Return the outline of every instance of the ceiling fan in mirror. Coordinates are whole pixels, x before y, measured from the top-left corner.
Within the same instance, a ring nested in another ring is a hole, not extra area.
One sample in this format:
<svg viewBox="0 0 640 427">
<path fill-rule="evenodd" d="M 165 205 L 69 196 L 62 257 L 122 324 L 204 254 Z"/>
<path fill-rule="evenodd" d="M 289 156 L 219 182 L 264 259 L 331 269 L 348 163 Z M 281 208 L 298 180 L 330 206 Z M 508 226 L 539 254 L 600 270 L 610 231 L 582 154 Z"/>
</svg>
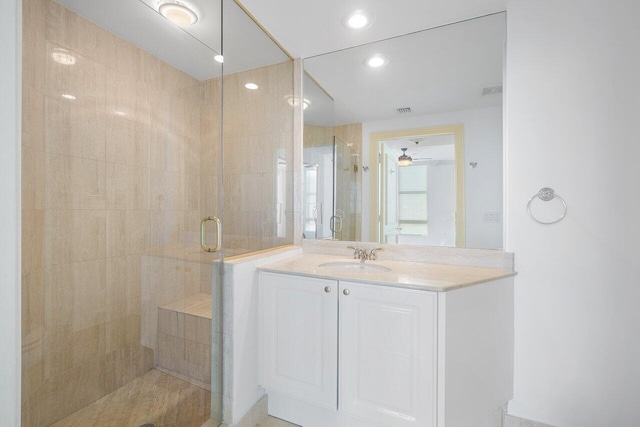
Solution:
<svg viewBox="0 0 640 427">
<path fill-rule="evenodd" d="M 411 156 L 406 154 L 407 148 L 401 148 L 402 152 L 402 154 L 398 159 L 398 165 L 402 167 L 404 166 L 408 166 L 412 165 L 414 161 L 418 161 L 431 160 L 433 159 L 429 157 L 414 157 L 419 153 L 413 153 Z M 419 141 L 415 143 L 418 144 Z"/>
</svg>

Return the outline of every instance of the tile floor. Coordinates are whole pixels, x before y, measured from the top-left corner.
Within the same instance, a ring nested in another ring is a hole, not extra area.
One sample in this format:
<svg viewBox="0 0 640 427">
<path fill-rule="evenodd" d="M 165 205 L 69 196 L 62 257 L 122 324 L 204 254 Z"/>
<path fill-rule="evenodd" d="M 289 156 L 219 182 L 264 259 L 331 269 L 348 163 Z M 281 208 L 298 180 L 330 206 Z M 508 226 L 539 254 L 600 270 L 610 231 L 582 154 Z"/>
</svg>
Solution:
<svg viewBox="0 0 640 427">
<path fill-rule="evenodd" d="M 277 418 L 269 416 L 266 422 L 262 424 L 261 424 L 257 427 L 299 427 L 299 426 Z"/>
<path fill-rule="evenodd" d="M 152 370 L 140 377 L 99 400 L 56 423 L 51 427 L 137 427 L 147 422 L 154 422 L 159 427 L 199 427 L 209 418 L 211 394 L 206 390 L 172 376 L 156 370 Z M 268 427 L 280 427 L 281 424 L 269 424 Z"/>
</svg>

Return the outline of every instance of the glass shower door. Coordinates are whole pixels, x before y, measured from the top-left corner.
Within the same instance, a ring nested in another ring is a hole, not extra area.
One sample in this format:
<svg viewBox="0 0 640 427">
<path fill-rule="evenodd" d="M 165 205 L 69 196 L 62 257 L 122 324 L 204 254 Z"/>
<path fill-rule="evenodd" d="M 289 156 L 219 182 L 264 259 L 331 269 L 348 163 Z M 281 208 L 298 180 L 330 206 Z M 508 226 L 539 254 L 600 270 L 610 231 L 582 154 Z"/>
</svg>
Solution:
<svg viewBox="0 0 640 427">
<path fill-rule="evenodd" d="M 203 234 L 200 223 L 204 217 L 222 216 L 221 93 L 221 66 L 213 59 L 220 51 L 220 3 L 207 3 L 211 9 L 200 17 L 211 33 L 180 28 L 159 14 L 155 0 L 109 2 L 118 17 L 114 22 L 97 2 L 24 0 L 23 91 L 23 251 L 22 422 L 23 426 L 140 425 L 145 423 L 191 425 L 208 420 L 222 421 L 221 254 L 201 250 L 201 235 L 206 245 L 214 246 L 219 233 L 209 220 Z"/>
<path fill-rule="evenodd" d="M 342 141 L 338 138 L 334 136 L 334 211 L 332 225 L 333 238 L 337 240 L 352 241 L 356 241 L 355 230 L 356 196 L 356 180 L 357 166 L 356 159 L 352 150 Z"/>
</svg>

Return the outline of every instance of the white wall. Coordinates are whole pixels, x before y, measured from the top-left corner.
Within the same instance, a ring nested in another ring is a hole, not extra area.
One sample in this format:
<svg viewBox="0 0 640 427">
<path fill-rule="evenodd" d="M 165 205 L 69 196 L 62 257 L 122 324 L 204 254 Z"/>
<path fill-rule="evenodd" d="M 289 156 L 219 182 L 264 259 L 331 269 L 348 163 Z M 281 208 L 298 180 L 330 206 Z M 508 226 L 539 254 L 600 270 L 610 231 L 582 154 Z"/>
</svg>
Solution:
<svg viewBox="0 0 640 427">
<path fill-rule="evenodd" d="M 507 249 L 516 253 L 515 320 L 515 396 L 508 409 L 514 415 L 564 427 L 615 426 L 640 426 L 640 199 L 637 188 L 640 181 L 640 26 L 640 2 L 636 0 L 617 0 L 613 2 L 598 0 L 509 0 L 508 5 L 507 94 Z M 566 199 L 570 210 L 565 220 L 553 226 L 541 226 L 526 216 L 525 205 L 530 196 L 546 185 L 553 188 Z"/>
<path fill-rule="evenodd" d="M 427 168 L 427 191 L 429 204 L 428 209 L 429 233 L 427 244 L 431 245 L 448 246 L 455 246 L 455 169 L 454 164 L 442 164 L 440 165 L 432 165 Z"/>
<path fill-rule="evenodd" d="M 369 140 L 371 132 L 417 128 L 460 123 L 464 123 L 465 151 L 465 175 L 467 248 L 501 248 L 503 244 L 502 223 L 484 223 L 484 212 L 502 212 L 503 206 L 502 168 L 503 156 L 502 147 L 503 141 L 502 106 L 431 115 L 418 116 L 363 123 L 363 166 L 369 166 Z M 370 186 L 368 173 L 364 172 L 363 179 L 362 205 L 363 209 L 362 220 L 362 241 L 369 241 L 369 220 Z M 467 166 L 472 161 L 479 163 L 476 169 L 472 169 Z"/>
<path fill-rule="evenodd" d="M 20 426 L 20 346 L 21 342 L 20 299 L 20 126 L 21 92 L 21 0 L 3 1 L 3 11 L 0 15 L 0 51 L 2 55 L 0 62 L 0 139 L 1 143 L 0 168 L 0 199 L 2 203 L 0 210 L 0 271 L 1 275 L 0 290 L 0 368 L 0 418 L 5 426 Z"/>
</svg>

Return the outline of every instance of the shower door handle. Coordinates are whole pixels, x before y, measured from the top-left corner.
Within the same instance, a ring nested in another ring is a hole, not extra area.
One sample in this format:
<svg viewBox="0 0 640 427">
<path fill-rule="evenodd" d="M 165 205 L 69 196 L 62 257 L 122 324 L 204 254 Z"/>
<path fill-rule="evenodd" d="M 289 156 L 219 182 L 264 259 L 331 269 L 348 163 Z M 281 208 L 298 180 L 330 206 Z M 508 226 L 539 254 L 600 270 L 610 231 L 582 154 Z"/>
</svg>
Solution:
<svg viewBox="0 0 640 427">
<path fill-rule="evenodd" d="M 330 219 L 330 230 L 333 232 L 341 232 L 342 230 L 342 217 L 334 215 Z M 337 225 L 338 227 L 335 226 Z"/>
<path fill-rule="evenodd" d="M 200 244 L 203 251 L 212 253 L 213 252 L 217 252 L 221 249 L 222 245 L 221 220 L 214 216 L 203 218 L 201 222 L 201 240 Z M 216 224 L 217 233 L 217 237 L 216 246 L 213 248 L 208 247 L 206 244 L 206 223 L 209 221 L 214 221 Z"/>
</svg>

